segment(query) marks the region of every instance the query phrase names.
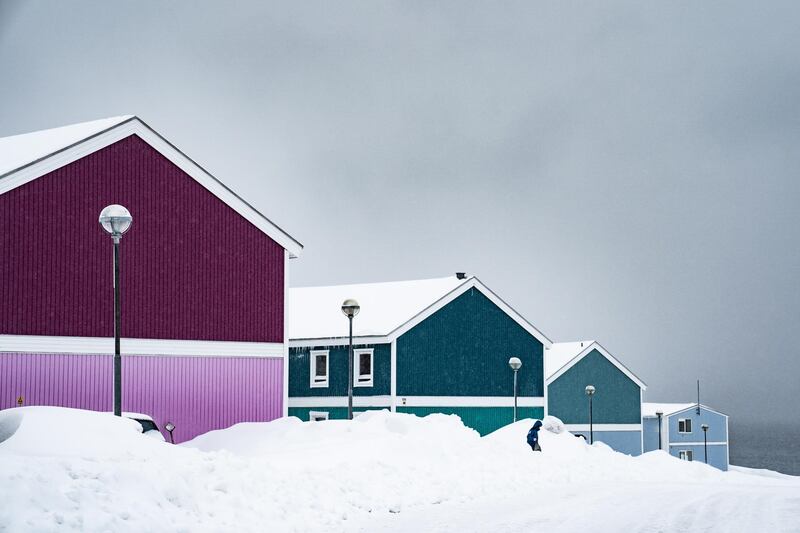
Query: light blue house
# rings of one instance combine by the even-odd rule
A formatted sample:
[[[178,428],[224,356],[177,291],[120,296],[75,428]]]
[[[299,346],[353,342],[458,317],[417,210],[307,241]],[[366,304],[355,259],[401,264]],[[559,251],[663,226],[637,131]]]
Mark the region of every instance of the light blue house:
[[[436,279],[290,289],[290,341],[288,378],[289,414],[305,420],[320,420],[346,417],[348,372],[348,320],[340,311],[341,303],[350,297],[359,301],[361,310],[354,320],[354,413],[371,409],[388,409],[422,416],[432,413],[458,414],[465,424],[485,434],[513,422],[513,373],[508,363],[510,357],[517,357],[523,362],[518,377],[518,418],[541,418],[544,414],[544,348],[553,343],[477,278],[459,275]]]
[[[592,433],[595,441],[601,441],[617,451],[632,455],[640,455],[643,449],[642,416],[642,394],[647,385],[595,340],[581,342],[555,343],[545,351],[546,371],[546,413],[560,418],[570,432],[584,436],[588,442]],[[592,400],[592,415],[590,428],[590,405],[586,387],[591,385],[595,390]]]
[[[729,462],[728,437],[728,416],[701,404],[693,403],[643,403],[644,452],[661,449],[678,458],[690,461],[703,461],[721,470],[728,470]]]

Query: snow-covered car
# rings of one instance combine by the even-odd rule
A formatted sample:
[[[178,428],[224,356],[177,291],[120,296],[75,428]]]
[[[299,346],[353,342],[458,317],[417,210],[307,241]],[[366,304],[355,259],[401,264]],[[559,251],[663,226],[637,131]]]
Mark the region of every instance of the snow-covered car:
[[[152,418],[148,415],[137,413],[123,412],[121,416],[134,420],[140,424],[142,428],[142,433],[147,436],[161,441],[165,441],[165,438]]]

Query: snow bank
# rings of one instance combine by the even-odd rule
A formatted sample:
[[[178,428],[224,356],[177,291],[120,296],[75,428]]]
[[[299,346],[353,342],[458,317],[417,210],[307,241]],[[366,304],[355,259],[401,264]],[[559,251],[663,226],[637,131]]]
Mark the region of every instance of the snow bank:
[[[567,432],[553,432],[564,426],[556,419],[545,424],[551,431],[540,431],[541,453],[531,452],[524,439],[534,420],[522,420],[482,438],[453,415],[414,416],[383,411],[364,413],[352,421],[303,422],[291,417],[268,423],[246,423],[206,434],[177,447],[141,436],[137,423],[105,414],[57,408],[23,408],[0,412],[0,434],[7,435],[0,446],[0,530],[131,531],[334,531],[371,529],[376,520],[441,504],[465,504],[510,496],[543,494],[562,486],[571,494],[592,484],[605,487],[641,483],[653,486],[682,479],[692,483],[723,483],[732,476],[765,482],[776,480],[736,473],[728,475],[700,463],[684,463],[659,452],[633,459],[598,443],[592,446]]]
[[[112,414],[74,409],[47,407],[23,407],[0,411],[0,452],[8,454],[55,456],[72,456],[92,458],[105,458],[134,455],[148,457],[154,453],[170,453],[169,447],[161,446],[152,439],[143,437],[141,425],[135,421],[124,417],[116,417]]]

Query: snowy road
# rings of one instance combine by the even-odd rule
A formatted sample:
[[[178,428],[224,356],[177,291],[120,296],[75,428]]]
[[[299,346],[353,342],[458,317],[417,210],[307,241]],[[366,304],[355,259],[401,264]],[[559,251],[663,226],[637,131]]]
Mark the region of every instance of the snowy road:
[[[667,532],[800,532],[800,490],[795,486],[782,486],[778,483],[774,486],[726,486],[673,484],[654,487],[646,484],[612,487],[601,485],[588,485],[579,493],[569,487],[549,488],[545,494],[529,494],[507,499],[490,499],[460,503],[447,503],[395,514],[357,525],[354,530],[361,531],[402,532],[486,532],[509,533],[539,531],[556,532],[637,532],[644,533]],[[786,516],[797,516],[796,522],[787,523]]]
[[[508,533],[540,531],[553,532],[638,532],[643,533],[670,532],[800,532],[800,488],[777,483],[773,486],[732,485],[723,487],[701,484],[695,485],[677,484],[654,487],[646,484],[627,486],[587,485],[579,494],[569,486],[558,489],[549,486],[546,494],[528,494],[508,499],[488,499],[463,503],[447,503],[403,512],[357,525],[355,531],[408,532],[487,532]],[[787,523],[786,516],[798,517],[796,521]]]

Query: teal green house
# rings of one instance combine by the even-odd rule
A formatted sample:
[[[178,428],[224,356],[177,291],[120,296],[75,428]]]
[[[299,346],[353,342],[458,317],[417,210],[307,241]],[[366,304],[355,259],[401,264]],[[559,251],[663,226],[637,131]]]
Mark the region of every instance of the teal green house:
[[[552,342],[477,278],[459,274],[450,277],[424,280],[290,289],[289,318],[288,413],[304,420],[346,419],[348,368],[348,320],[339,310],[344,299],[355,298],[362,308],[353,321],[354,349],[354,412],[380,409],[424,415],[435,413],[457,414],[466,425],[485,435],[513,421],[513,373],[508,364],[509,357],[517,357],[523,362],[518,374],[518,418],[542,418],[545,410],[544,352]]]
[[[647,385],[595,340],[553,344],[545,351],[546,367],[547,413],[561,419],[568,431],[596,441],[603,442],[617,451],[632,455],[641,455],[643,448],[642,413],[642,397]],[[590,414],[590,400],[585,389],[590,385],[595,389],[591,401],[591,419]]]

